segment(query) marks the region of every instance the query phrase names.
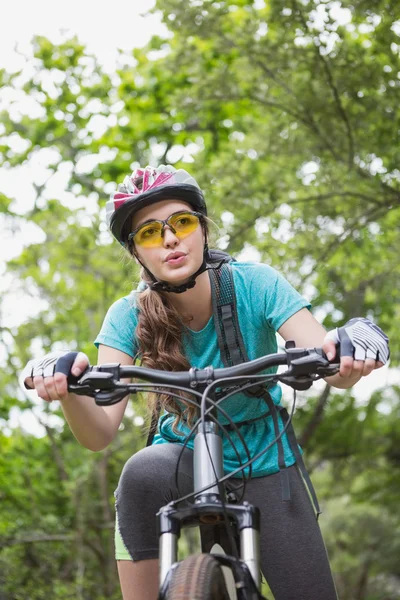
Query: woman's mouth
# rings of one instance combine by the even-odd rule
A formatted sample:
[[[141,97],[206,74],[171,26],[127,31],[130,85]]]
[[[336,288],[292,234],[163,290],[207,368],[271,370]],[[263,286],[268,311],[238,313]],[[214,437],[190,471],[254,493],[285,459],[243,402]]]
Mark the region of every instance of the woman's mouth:
[[[166,262],[171,265],[178,265],[182,264],[185,260],[186,259],[186,255],[181,253],[174,253],[167,257]]]

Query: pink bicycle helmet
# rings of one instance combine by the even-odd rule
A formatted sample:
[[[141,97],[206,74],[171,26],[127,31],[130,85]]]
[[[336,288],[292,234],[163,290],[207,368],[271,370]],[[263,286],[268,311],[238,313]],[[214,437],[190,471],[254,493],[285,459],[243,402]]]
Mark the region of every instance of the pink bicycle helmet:
[[[159,167],[148,166],[134,170],[131,176],[125,177],[124,182],[118,186],[118,190],[110,196],[110,200],[106,204],[106,215],[107,223],[113,235],[121,244],[125,246],[130,229],[131,220],[134,213],[144,207],[163,200],[174,199],[183,200],[192,206],[194,210],[206,216],[207,210],[203,194],[195,179],[183,169],[176,170],[173,166],[160,165]]]

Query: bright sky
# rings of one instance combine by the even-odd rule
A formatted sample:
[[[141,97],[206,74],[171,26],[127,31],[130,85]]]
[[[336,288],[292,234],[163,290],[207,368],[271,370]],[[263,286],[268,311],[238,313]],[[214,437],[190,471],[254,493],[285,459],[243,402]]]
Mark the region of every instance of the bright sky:
[[[31,55],[30,41],[34,35],[43,35],[49,38],[55,43],[61,42],[67,31],[74,32],[93,54],[102,62],[106,69],[112,71],[115,64],[118,48],[126,50],[145,45],[153,34],[163,35],[166,31],[158,15],[143,15],[154,6],[154,0],[114,0],[110,3],[88,0],[70,0],[66,2],[54,2],[54,0],[14,0],[6,6],[7,10],[0,22],[0,68],[15,70],[21,67],[24,62],[20,54]],[[24,317],[40,308],[40,298],[28,301],[18,293],[18,283],[5,276],[1,261],[20,254],[23,239],[31,239],[38,234],[33,228],[27,227],[22,236],[2,235],[0,239],[0,294],[13,288],[14,292],[2,305],[2,319],[10,326],[15,325]],[[398,380],[398,374],[389,369],[381,369],[359,384],[355,390],[360,397],[367,395],[368,391]],[[0,190],[11,195],[16,186],[17,180],[4,170],[0,174]],[[31,190],[21,188],[21,178],[18,177],[18,187],[21,194],[16,198],[20,209],[23,213],[24,202],[31,202]],[[332,4],[336,17],[344,23],[352,19],[347,10],[342,9],[338,1]],[[26,416],[25,428],[30,429],[31,420]],[[21,416],[14,415],[19,420]]]
[[[68,0],[68,2],[54,2],[54,0],[14,0],[7,5],[7,11],[0,23],[0,68],[18,66],[18,59],[14,52],[15,43],[21,52],[29,52],[29,42],[34,35],[44,35],[56,43],[61,40],[60,32],[69,30],[77,34],[80,40],[106,65],[112,65],[116,55],[117,48],[128,50],[134,47],[144,46],[153,33],[161,33],[160,16],[154,15],[145,17],[141,16],[154,6],[154,0],[115,0],[108,2],[89,0]]]
[[[15,0],[7,5],[7,10],[0,22],[0,67],[12,71],[18,70],[25,64],[25,60],[21,55],[32,56],[30,41],[34,35],[44,35],[55,43],[60,43],[69,32],[75,33],[81,42],[87,46],[89,52],[94,53],[107,70],[112,72],[118,55],[118,49],[127,50],[145,45],[154,34],[163,35],[166,31],[160,20],[159,15],[145,15],[155,4],[154,0],[114,0],[110,3],[91,0],[70,0],[66,2],[54,2],[54,0]],[[17,325],[23,318],[35,313],[41,306],[40,298],[28,300],[18,292],[18,282],[5,275],[3,261],[18,255],[22,248],[23,239],[33,240],[39,235],[34,227],[27,226],[19,237],[3,232],[0,238],[0,296],[4,296],[1,305],[1,319],[9,326]],[[0,173],[0,190],[16,199],[15,206],[22,214],[32,202],[32,188],[30,182],[26,182],[25,188],[21,183],[20,174],[7,172],[4,168]],[[20,414],[15,410],[12,426],[20,424],[29,431],[44,433],[29,413]],[[4,224],[0,221],[0,229]],[[52,185],[58,185],[56,180]]]
[[[91,0],[70,0],[66,2],[55,2],[51,0],[13,0],[7,7],[7,16],[0,20],[0,67],[12,71],[22,68],[26,62],[23,56],[32,56],[31,43],[33,35],[44,35],[55,43],[60,43],[69,32],[74,32],[89,51],[97,56],[107,70],[113,71],[118,54],[118,49],[128,50],[145,45],[154,34],[162,35],[167,31],[161,23],[160,16],[146,14],[155,4],[154,0],[135,0],[131,3],[124,0],[115,0],[111,3],[100,2]],[[0,240],[0,294],[13,288],[15,293],[8,296],[2,307],[2,317],[7,320],[8,325],[18,324],[22,316],[36,311],[40,304],[40,299],[27,305],[26,299],[19,294],[16,288],[19,283],[4,275],[4,260],[18,256],[22,248],[23,240],[32,240],[40,238],[40,234],[34,226],[28,224],[19,237],[3,231]],[[0,170],[0,192],[15,198],[13,209],[23,213],[30,208],[35,194],[29,176],[29,168],[23,169],[9,171],[5,169]],[[63,189],[63,172],[50,180],[48,193],[57,195],[54,188]],[[30,167],[37,173],[44,168],[40,164]],[[0,219],[0,229],[4,224]],[[0,89],[0,102],[2,94]]]

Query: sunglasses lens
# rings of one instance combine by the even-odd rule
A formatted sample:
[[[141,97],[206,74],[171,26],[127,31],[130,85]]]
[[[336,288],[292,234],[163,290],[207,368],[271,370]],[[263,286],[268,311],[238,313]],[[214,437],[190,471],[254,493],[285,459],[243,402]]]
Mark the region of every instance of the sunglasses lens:
[[[140,227],[134,235],[133,240],[135,244],[147,248],[161,246],[163,242],[163,231],[164,223],[171,228],[172,232],[179,238],[182,239],[186,237],[196,230],[199,224],[199,217],[190,212],[184,212],[172,215],[165,221],[155,221],[149,222]]]
[[[142,228],[139,229],[134,237],[135,244],[145,247],[153,247],[161,245],[162,241],[162,224],[156,221],[145,224]]]
[[[199,224],[199,218],[194,214],[189,212],[187,213],[182,213],[171,216],[168,221],[172,227],[175,231],[177,236],[182,239],[189,235],[196,230]]]

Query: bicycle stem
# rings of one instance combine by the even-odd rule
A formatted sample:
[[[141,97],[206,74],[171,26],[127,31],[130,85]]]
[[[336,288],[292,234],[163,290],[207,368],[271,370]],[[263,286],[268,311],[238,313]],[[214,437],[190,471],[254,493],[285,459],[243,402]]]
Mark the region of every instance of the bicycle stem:
[[[199,491],[209,486],[218,479],[223,478],[223,458],[222,439],[218,432],[218,427],[214,422],[206,421],[200,431],[197,432],[194,442],[194,489],[196,502],[209,502],[220,498],[220,492],[217,483],[204,492]]]

